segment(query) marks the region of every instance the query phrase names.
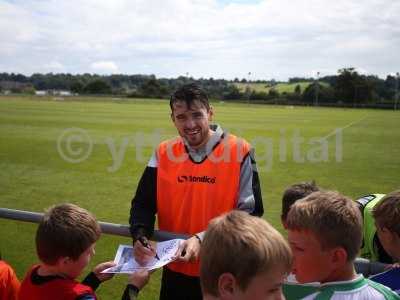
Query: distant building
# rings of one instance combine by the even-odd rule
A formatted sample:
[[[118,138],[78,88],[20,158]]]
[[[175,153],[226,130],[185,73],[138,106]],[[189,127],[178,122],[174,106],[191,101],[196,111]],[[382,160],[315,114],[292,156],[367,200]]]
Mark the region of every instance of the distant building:
[[[35,95],[38,96],[46,96],[47,95],[47,91],[41,90],[37,90],[39,91],[35,91]]]
[[[55,90],[53,93],[53,95],[54,95],[65,97],[72,96],[74,95],[70,92],[72,91],[60,90]]]
[[[4,90],[9,90],[13,92],[21,92],[25,89],[29,88],[33,88],[32,84],[28,83],[24,83],[12,81],[0,81],[0,88]]]

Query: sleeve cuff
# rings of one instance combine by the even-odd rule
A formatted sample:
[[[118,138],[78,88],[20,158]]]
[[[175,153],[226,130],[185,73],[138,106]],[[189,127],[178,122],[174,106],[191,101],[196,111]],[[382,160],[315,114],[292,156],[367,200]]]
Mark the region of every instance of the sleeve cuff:
[[[199,239],[200,243],[202,243],[204,239],[205,233],[205,231],[197,233],[194,235],[194,236]]]
[[[82,284],[86,285],[92,288],[94,292],[97,288],[98,288],[101,283],[101,282],[97,277],[94,272],[90,272],[84,279],[82,282]]]
[[[136,299],[139,293],[139,289],[135,286],[131,284],[128,284],[125,289],[122,300],[132,300]]]
[[[133,240],[133,244],[141,237],[145,236],[146,237],[149,239],[149,235],[147,233],[146,229],[144,227],[140,226],[141,227],[137,227],[133,232],[132,236]]]

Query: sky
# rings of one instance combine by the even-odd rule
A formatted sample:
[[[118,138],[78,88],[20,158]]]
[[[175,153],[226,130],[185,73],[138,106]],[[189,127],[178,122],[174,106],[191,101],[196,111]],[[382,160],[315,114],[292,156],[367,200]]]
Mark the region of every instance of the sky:
[[[233,0],[30,0],[0,0],[0,72],[11,72],[29,75],[33,73],[65,73],[80,74],[84,73],[111,74],[153,74],[159,77],[190,76],[196,78],[205,78],[285,80],[291,77],[313,77],[337,74],[338,68],[353,67],[362,74],[374,74],[383,78],[400,71],[400,0]]]

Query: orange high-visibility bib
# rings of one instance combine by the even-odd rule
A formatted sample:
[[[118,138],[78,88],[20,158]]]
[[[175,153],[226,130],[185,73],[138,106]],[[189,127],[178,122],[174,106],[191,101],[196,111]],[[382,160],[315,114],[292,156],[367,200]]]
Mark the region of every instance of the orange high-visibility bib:
[[[200,163],[193,162],[189,157],[182,139],[178,138],[161,143],[157,151],[158,160],[157,179],[157,203],[158,225],[160,230],[188,234],[194,234],[205,230],[210,220],[237,207],[239,190],[240,168],[243,160],[250,150],[250,145],[245,141],[233,135],[229,135],[221,140],[209,155]],[[175,262],[168,265],[171,270],[191,276],[199,276],[199,261],[192,263]]]

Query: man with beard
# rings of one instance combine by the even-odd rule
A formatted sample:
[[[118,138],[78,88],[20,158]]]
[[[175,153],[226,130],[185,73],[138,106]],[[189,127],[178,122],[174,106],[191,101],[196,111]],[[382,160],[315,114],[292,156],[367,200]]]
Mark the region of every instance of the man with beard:
[[[181,86],[170,98],[171,118],[180,136],[160,143],[150,160],[141,178],[132,202],[130,214],[130,227],[133,240],[135,259],[143,265],[155,256],[155,243],[147,240],[153,235],[156,214],[160,230],[189,235],[192,236],[182,244],[176,255],[177,260],[163,269],[160,299],[202,299],[199,277],[199,262],[198,258],[204,233],[210,220],[233,209],[243,210],[253,215],[262,216],[263,208],[259,180],[254,157],[254,151],[246,141],[226,132],[218,125],[210,125],[214,114],[213,109],[210,105],[206,93],[195,84]]]

